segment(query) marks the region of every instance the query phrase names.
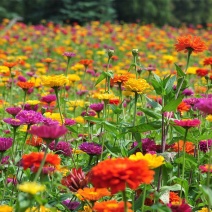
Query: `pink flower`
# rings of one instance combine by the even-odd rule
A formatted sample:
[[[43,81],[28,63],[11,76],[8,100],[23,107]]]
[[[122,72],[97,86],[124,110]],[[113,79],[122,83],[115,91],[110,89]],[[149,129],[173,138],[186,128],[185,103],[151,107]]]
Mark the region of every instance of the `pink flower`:
[[[65,134],[66,134],[67,130],[65,126],[53,125],[50,126],[44,125],[40,126],[32,126],[30,130],[29,129],[29,133],[30,133],[39,137],[40,137],[46,141],[49,142],[54,140],[57,139]]]
[[[202,173],[207,173],[209,171],[211,174],[212,172],[212,163],[209,167],[209,164],[207,164],[199,166],[199,170],[200,169]]]
[[[190,120],[192,119],[186,119],[184,120],[174,120],[174,121],[177,126],[182,126],[180,127],[187,128],[188,129],[192,127],[196,127],[200,125],[200,120],[196,119]]]

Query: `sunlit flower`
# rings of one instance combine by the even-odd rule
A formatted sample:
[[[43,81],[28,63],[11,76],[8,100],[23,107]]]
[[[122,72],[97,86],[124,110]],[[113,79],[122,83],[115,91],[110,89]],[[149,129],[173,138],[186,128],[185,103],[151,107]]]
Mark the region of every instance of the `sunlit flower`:
[[[147,80],[142,79],[138,79],[130,78],[129,80],[125,82],[124,86],[126,90],[134,92],[140,94],[146,93],[149,89],[150,91],[150,85],[145,81]]]
[[[212,122],[212,115],[208,115],[207,117],[206,115],[206,120],[210,122]]]
[[[204,69],[200,68],[196,70],[196,75],[200,77],[203,77],[205,76],[210,72],[206,69]]]
[[[184,200],[183,199],[181,203],[177,202],[169,203],[168,206],[171,210],[173,212],[182,212],[180,211],[185,212],[192,212],[192,210],[190,206],[184,202],[186,201]]]
[[[164,157],[162,156],[158,156],[155,154],[150,154],[148,153],[144,155],[140,152],[137,152],[137,153],[130,156],[129,159],[134,161],[143,160],[147,161],[148,163],[149,170],[150,169],[154,169],[162,165],[163,163],[164,165]]]
[[[41,138],[37,136],[32,135],[29,139],[26,140],[26,144],[37,147],[40,146],[45,143],[42,138]]]
[[[195,37],[192,36],[192,35],[188,35],[186,36],[182,36],[178,37],[177,42],[175,45],[175,49],[179,52],[179,51],[183,51],[186,52],[191,51],[195,53],[202,52],[207,49],[206,45],[205,44],[200,38],[200,37],[193,36]]]
[[[207,114],[212,114],[212,98],[200,98],[198,102],[195,104],[195,108],[196,108],[201,111]]]
[[[102,94],[98,94],[97,98],[101,100],[107,101],[115,97],[114,94],[109,93],[106,93]]]
[[[182,102],[178,105],[177,110],[180,112],[186,112],[190,110],[191,106],[185,102]]]
[[[93,63],[93,60],[85,59],[83,59],[78,62],[86,67],[86,68]]]
[[[107,190],[109,189],[103,188],[82,188],[84,189],[80,189],[77,191],[77,195],[78,194],[82,197],[82,201],[84,199],[91,201],[96,201],[102,198],[102,197],[111,195],[111,193]]]
[[[39,192],[45,191],[45,189],[46,189],[44,185],[39,184],[35,182],[25,182],[23,183],[19,185],[18,184],[18,189],[23,192],[28,193],[34,195]]]
[[[122,75],[116,75],[112,78],[111,78],[110,82],[111,86],[114,86],[114,84],[117,84],[121,86],[123,84],[127,81],[128,81],[128,80],[130,76],[130,74],[126,74]]]
[[[199,210],[197,211],[200,212],[212,212],[212,210],[209,211],[207,207],[204,207]]]
[[[61,117],[60,113],[53,113],[47,112],[43,114],[45,116],[43,117],[49,118],[55,121],[57,121],[61,126],[64,122],[64,118],[62,114],[62,119],[61,121]]]
[[[8,107],[7,109],[6,107],[6,112],[15,117],[22,109],[21,107]]]
[[[111,188],[111,193],[113,194],[118,192],[119,191],[124,191],[126,187],[127,186],[131,188],[131,189],[135,189],[142,183],[150,184],[153,179],[154,171],[150,170],[149,171],[148,164],[145,160],[133,161],[127,158],[118,158],[116,159],[108,159],[103,161],[99,163],[94,167],[92,169],[92,176],[91,181],[96,188]]]
[[[123,212],[124,210],[124,201],[118,202],[115,200],[107,200],[109,201],[100,202],[96,202],[94,205],[93,210],[97,212]],[[131,209],[131,205],[128,201],[127,204],[127,211],[130,212],[134,212]]]

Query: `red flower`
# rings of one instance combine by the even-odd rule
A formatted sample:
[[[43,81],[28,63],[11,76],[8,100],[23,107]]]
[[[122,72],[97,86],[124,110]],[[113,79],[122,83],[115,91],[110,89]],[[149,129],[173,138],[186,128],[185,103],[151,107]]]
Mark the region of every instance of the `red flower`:
[[[119,158],[115,159],[108,159],[99,163],[99,164],[92,168],[91,175],[91,181],[96,188],[111,188],[111,193],[113,194],[125,190],[126,186],[130,187],[132,189],[137,189],[140,184],[143,183],[150,184],[153,179],[154,171],[150,170],[149,170],[147,161],[141,160],[137,161],[133,161],[127,158]]]
[[[186,205],[185,200],[183,200],[181,204],[177,203],[179,204],[173,204],[175,203],[171,204],[172,203],[168,204],[168,206],[171,210],[173,212],[192,212],[192,211],[191,207],[187,204]]]
[[[179,42],[176,45],[175,43],[175,48],[179,53],[179,51],[183,51],[183,49],[185,53],[186,52],[191,51],[195,53],[202,52],[207,49],[207,48],[205,44],[200,38],[201,37],[195,37],[197,36],[192,37],[192,35],[188,35],[186,36],[182,36],[178,37],[177,41]]]
[[[77,191],[80,189],[84,188],[87,184],[88,183],[89,175],[85,175],[85,174],[82,170],[81,168],[77,169],[73,168],[71,172],[68,176],[62,178],[61,184],[68,187],[70,191],[76,192]]]
[[[212,65],[212,57],[208,57],[210,58],[205,58],[204,62],[202,63],[205,65]]]
[[[85,59],[83,59],[78,62],[86,67],[86,68],[93,63],[93,60]]]
[[[175,124],[178,126],[180,126],[184,128],[188,128],[187,129],[192,127],[196,127],[200,125],[200,120],[196,119],[190,120],[192,119],[186,119],[184,120],[174,120]]]
[[[42,161],[44,156],[44,152],[31,152],[33,153],[23,155],[22,158],[22,165],[24,169],[24,170],[30,167],[33,172],[37,172],[40,166],[41,162]],[[49,153],[50,154],[47,154],[46,160],[44,165],[44,169],[46,167],[55,167],[59,165],[61,160],[58,155]]]
[[[109,102],[109,104],[118,105],[119,105],[120,100],[118,99],[110,99]]]
[[[197,76],[203,77],[207,75],[208,74],[208,70],[206,69],[197,69],[196,72]]]

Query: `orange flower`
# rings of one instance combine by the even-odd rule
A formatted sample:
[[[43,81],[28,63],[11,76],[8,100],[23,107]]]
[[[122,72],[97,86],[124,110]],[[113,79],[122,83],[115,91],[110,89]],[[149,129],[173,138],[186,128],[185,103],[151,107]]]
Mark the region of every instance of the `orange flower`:
[[[42,60],[42,62],[51,63],[55,61],[51,58],[46,58]]]
[[[92,201],[96,201],[105,196],[108,196],[112,194],[107,190],[109,189],[103,188],[98,188],[100,189],[92,188],[83,188],[85,189],[80,189],[76,192],[81,196],[83,197],[81,198]]]
[[[115,200],[108,200],[110,201],[100,202],[96,202],[94,205],[93,210],[97,212],[123,212],[124,210],[124,201],[118,202]],[[127,209],[128,207],[127,211],[130,212],[134,212],[130,209],[131,207],[131,205],[128,201],[127,203]]]
[[[19,81],[18,80],[17,85],[24,90],[27,90],[34,87],[34,83],[32,82],[23,82]]]
[[[200,38],[201,37],[195,37],[197,36],[192,37],[192,35],[188,35],[186,36],[182,36],[178,37],[178,40],[177,38],[178,43],[175,44],[175,48],[179,53],[179,51],[183,51],[183,49],[185,53],[186,52],[191,51],[195,53],[202,52],[207,49],[206,45],[205,44]]]
[[[197,69],[196,72],[197,76],[203,77],[207,75],[208,74],[208,70],[206,69],[205,69],[199,68],[201,69]]]
[[[194,154],[195,145],[191,142],[187,141],[185,143],[185,152],[189,154]],[[172,148],[174,152],[178,152],[178,150],[179,148],[179,151],[183,151],[183,146],[184,142],[183,140],[179,140],[179,142],[174,143],[173,147]]]
[[[16,62],[4,62],[3,65],[9,67],[7,68],[11,68],[17,65],[18,64],[17,60]]]
[[[119,105],[120,100],[118,99],[110,99],[109,102],[109,104],[115,105]]]
[[[150,184],[153,179],[154,171],[153,171],[148,168],[148,164],[146,160],[133,161],[127,158],[119,158],[115,159],[108,159],[99,163],[99,164],[92,168],[91,173],[92,176],[91,180],[95,188],[111,188],[111,193],[113,194],[125,190],[126,186],[130,187],[132,189],[137,189],[140,184],[143,183]]]
[[[114,86],[115,83],[119,84],[117,85],[121,85],[124,84],[127,80],[128,82],[128,80],[130,76],[129,74],[124,74],[126,75],[115,75],[110,81],[111,86]]]
[[[37,147],[38,146],[40,146],[44,143],[42,138],[41,138],[37,136],[32,135],[31,138],[26,140],[26,144]]]
[[[191,106],[188,104],[184,102],[182,102],[178,105],[177,110],[180,112],[186,112],[190,110]]]
[[[83,59],[78,62],[86,67],[86,68],[93,63],[93,60],[85,59]]]
[[[37,172],[40,166],[41,162],[42,161],[44,156],[44,152],[31,152],[33,153],[23,155],[22,158],[22,165],[25,171],[28,167],[29,168],[34,172]],[[47,154],[46,160],[44,165],[44,169],[46,167],[55,167],[59,165],[61,160],[59,156],[58,155],[49,153],[50,154]]]
[[[175,202],[181,203],[182,201],[182,200],[178,195],[178,194],[174,192],[170,192],[169,197],[169,203],[174,203],[172,202],[177,203]]]

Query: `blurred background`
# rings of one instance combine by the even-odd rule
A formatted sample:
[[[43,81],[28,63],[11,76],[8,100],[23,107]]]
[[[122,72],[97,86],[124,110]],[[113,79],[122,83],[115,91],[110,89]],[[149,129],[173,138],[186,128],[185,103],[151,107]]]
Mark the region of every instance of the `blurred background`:
[[[91,21],[97,21],[104,22],[108,21],[112,22],[117,21],[121,23],[124,22],[135,22],[143,24],[148,24],[153,23],[159,26],[162,26],[168,24],[174,26],[180,26],[183,24],[190,25],[188,24],[206,26],[207,23],[212,23],[212,0],[0,0],[0,19],[8,18],[11,19],[17,17],[22,17],[23,22],[29,24],[38,24],[45,20],[48,21],[52,21],[58,23],[71,23],[76,22],[80,24],[84,24]]]

